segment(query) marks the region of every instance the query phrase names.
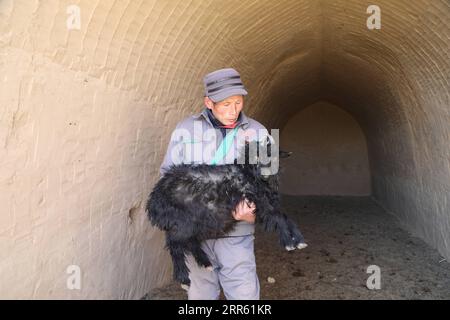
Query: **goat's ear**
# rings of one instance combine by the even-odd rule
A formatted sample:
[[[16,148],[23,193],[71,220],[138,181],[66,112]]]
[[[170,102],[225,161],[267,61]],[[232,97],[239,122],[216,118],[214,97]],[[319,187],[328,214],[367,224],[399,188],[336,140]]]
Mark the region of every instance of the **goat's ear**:
[[[292,152],[282,151],[284,150],[279,150],[279,157],[282,158],[287,158],[291,156]]]

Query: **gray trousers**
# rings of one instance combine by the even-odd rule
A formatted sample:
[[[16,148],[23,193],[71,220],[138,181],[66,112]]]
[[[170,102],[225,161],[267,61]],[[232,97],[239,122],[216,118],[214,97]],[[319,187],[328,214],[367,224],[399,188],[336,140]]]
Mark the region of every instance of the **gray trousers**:
[[[227,300],[259,300],[260,296],[260,286],[256,271],[256,267],[254,251],[254,235],[243,236],[231,237],[216,239],[210,239],[202,242],[202,248],[208,256],[213,266],[213,271],[210,271],[203,267],[198,266],[191,254],[187,255],[187,265],[190,271],[189,276],[191,284],[188,290],[188,300],[215,300],[219,299],[221,286]]]

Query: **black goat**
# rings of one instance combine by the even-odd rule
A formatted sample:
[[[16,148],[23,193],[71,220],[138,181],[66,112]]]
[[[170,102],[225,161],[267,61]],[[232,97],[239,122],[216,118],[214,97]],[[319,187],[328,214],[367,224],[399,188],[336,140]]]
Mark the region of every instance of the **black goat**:
[[[246,199],[256,204],[256,223],[262,223],[266,231],[278,231],[281,245],[288,250],[301,249],[307,246],[302,235],[294,223],[282,213],[278,188],[278,174],[263,176],[260,171],[265,167],[258,161],[261,144],[257,143],[258,149],[257,159],[250,162],[250,143],[246,143],[245,150],[234,164],[230,164],[213,166],[205,164],[190,165],[184,164],[172,166],[156,184],[147,201],[146,209],[150,222],[166,232],[166,245],[172,257],[174,268],[174,278],[183,284],[190,285],[189,270],[185,261],[185,254],[191,252],[198,264],[207,268],[211,268],[211,263],[200,245],[203,240],[222,237],[232,230],[237,222],[232,216],[232,212],[240,201]],[[281,151],[279,157],[285,157],[291,154]],[[276,162],[280,158],[275,157]],[[243,162],[242,156],[246,158]]]

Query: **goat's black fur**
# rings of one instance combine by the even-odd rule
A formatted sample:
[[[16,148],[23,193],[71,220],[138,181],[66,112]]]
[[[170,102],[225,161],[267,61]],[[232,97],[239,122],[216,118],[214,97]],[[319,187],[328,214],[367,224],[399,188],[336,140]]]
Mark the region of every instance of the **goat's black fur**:
[[[280,244],[290,250],[305,242],[296,225],[281,212],[280,196],[278,190],[278,175],[272,175],[264,178],[260,173],[260,164],[238,164],[235,160],[235,164],[213,166],[205,164],[195,165],[182,164],[171,167],[157,183],[150,195],[146,208],[151,223],[166,232],[166,245],[172,257],[174,268],[174,278],[183,284],[189,285],[189,270],[185,261],[185,254],[190,252],[200,266],[210,267],[211,264],[205,252],[201,249],[200,245],[203,240],[222,237],[232,230],[237,222],[231,214],[240,201],[246,199],[256,204],[256,223],[262,223],[266,231],[277,231],[280,238]],[[248,144],[245,151],[248,153]]]

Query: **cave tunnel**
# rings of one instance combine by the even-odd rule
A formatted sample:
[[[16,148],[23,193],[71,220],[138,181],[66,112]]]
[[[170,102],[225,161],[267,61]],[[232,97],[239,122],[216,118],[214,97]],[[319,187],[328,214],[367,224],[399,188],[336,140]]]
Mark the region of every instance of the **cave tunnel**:
[[[171,282],[171,259],[164,247],[164,234],[150,225],[144,210],[147,197],[156,181],[171,133],[178,121],[203,109],[202,76],[216,69],[231,66],[239,71],[249,93],[246,98],[245,113],[270,128],[279,128],[282,147],[294,152],[282,165],[281,190],[289,198],[299,198],[303,209],[329,202],[329,196],[339,202],[348,199],[379,208],[412,237],[419,239],[440,258],[439,264],[443,269],[450,257],[450,110],[449,104],[450,46],[450,6],[447,0],[394,1],[336,0],[274,0],[243,1],[194,0],[52,1],[2,0],[0,4],[0,106],[0,139],[2,150],[0,160],[0,195],[2,206],[0,218],[0,297],[7,298],[104,298],[138,299],[151,290]],[[67,290],[68,279],[76,270],[81,273],[81,290]],[[369,28],[371,4],[379,7],[380,28]],[[303,230],[306,236],[313,234],[306,223]],[[313,242],[301,255],[315,248]]]

